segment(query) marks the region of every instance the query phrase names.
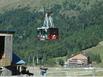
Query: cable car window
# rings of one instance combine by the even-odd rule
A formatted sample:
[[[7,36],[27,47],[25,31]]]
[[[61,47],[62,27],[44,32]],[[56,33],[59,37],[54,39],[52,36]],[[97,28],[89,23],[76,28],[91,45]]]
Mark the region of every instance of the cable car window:
[[[49,28],[48,31],[49,34],[54,34],[58,35],[58,28]]]
[[[44,30],[42,30],[42,34],[45,35],[46,33],[46,31]]]
[[[43,35],[47,34],[48,33],[44,30],[46,29],[39,29],[38,28],[37,33]]]

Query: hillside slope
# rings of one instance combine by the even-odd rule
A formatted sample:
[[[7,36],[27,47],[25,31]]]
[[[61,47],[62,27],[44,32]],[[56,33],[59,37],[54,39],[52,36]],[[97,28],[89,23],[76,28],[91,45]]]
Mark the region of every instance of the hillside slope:
[[[64,0],[28,0],[30,1],[26,0],[0,0],[0,10],[6,10],[13,9],[26,7],[30,7],[32,9],[39,9],[43,7],[48,7],[55,4],[62,4],[62,2],[66,1]]]
[[[1,0],[0,3],[0,12],[5,11],[2,13],[0,13],[0,30],[16,30],[14,37],[14,45],[13,50],[24,59],[27,61],[32,61],[34,56],[35,62],[38,57],[39,59],[39,61],[43,61],[44,63],[49,59],[56,57],[61,57],[65,56],[69,54],[76,53],[77,51],[81,51],[92,47],[97,45],[98,43],[99,42],[103,40],[103,1],[101,0],[29,0],[31,1],[25,0]],[[47,9],[49,9],[49,7],[47,6],[50,6],[50,8],[53,12],[53,17],[55,26],[59,28],[59,40],[53,41],[41,41],[37,40],[37,30],[36,32],[37,27],[38,27],[42,26],[44,17],[44,12],[39,10],[44,7],[48,7]]]
[[[99,64],[95,64],[98,66],[102,66],[103,67],[103,41],[101,42],[96,46],[82,51],[87,53],[90,54],[97,55],[97,54],[100,55],[101,60],[102,62]],[[91,56],[92,56],[93,55],[91,55]]]
[[[26,0],[0,0],[0,11],[3,11],[11,9],[21,8],[26,7],[30,7],[32,9],[39,9],[44,7],[48,7],[46,8],[50,7],[49,8],[55,4],[60,4],[61,5],[66,1],[71,3],[71,2],[75,4],[79,4],[77,5],[79,6],[83,9],[90,9],[91,7],[90,6],[94,4],[97,0],[86,0],[88,1],[84,0],[68,0],[70,1],[64,0],[28,0],[30,1]],[[86,4],[89,4],[87,7]],[[103,0],[99,0],[97,1],[101,1]]]

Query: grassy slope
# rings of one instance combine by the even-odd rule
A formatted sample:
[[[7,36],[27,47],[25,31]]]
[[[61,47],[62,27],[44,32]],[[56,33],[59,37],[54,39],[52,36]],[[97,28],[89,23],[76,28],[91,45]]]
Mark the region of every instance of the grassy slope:
[[[28,6],[33,8],[31,9],[33,9],[37,8],[35,9],[40,8],[43,6],[49,6],[56,3],[56,4],[60,4],[64,1],[66,0],[28,0],[30,1],[26,0],[0,0],[0,11],[5,10],[16,8],[21,7],[28,7]]]
[[[99,66],[103,67],[103,41],[101,42],[95,47],[93,47],[82,51],[84,51],[90,53],[96,54],[100,54],[100,55],[102,62],[102,63],[95,65],[98,67]],[[60,59],[64,59],[62,60],[66,61],[66,55],[65,57],[61,57],[55,58],[56,60]]]
[[[20,7],[28,7],[28,6],[31,7],[33,9],[41,8],[41,7],[48,7],[55,4],[62,4],[64,1],[66,1],[66,0],[29,0],[29,1],[28,0],[0,0],[0,11],[2,11],[2,10],[8,10],[8,9],[18,8],[19,7],[20,8]],[[80,6],[82,9],[90,8],[90,6],[96,2],[96,0],[89,0],[90,6],[84,6],[84,4],[88,3],[88,1],[85,0],[81,0],[81,2],[80,3],[78,3],[79,0],[70,0],[70,1],[73,1],[73,3],[77,3],[79,7]],[[98,0],[98,1],[101,1],[101,0]],[[69,1],[69,0],[68,0]]]
[[[95,54],[100,54],[101,60],[102,58],[102,63],[101,63],[96,66],[103,66],[103,42],[101,42],[95,47],[94,47],[84,50],[85,52],[89,52]]]

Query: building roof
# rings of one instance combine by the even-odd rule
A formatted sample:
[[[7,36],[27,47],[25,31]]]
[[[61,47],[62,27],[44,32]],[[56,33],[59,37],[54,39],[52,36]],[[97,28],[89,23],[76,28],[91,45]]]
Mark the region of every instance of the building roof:
[[[84,55],[82,54],[78,54],[74,56],[69,59],[69,60],[76,59],[80,59],[78,60],[82,59],[86,59],[88,58]]]
[[[12,58],[12,64],[25,64],[25,61],[24,61],[18,56],[14,53],[11,55],[13,55]]]
[[[0,34],[1,33],[13,34],[15,33],[15,30],[0,30]]]

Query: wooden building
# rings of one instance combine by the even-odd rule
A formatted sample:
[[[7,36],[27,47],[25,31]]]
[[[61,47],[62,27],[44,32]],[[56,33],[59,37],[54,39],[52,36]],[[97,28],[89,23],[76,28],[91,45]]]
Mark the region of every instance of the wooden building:
[[[6,69],[4,70],[10,71],[8,70],[4,67],[10,66],[12,61],[12,47],[13,37],[14,31],[0,31],[0,68],[4,68]],[[3,71],[2,70],[2,72],[3,72]]]
[[[66,63],[70,66],[87,66],[88,64],[88,58],[84,55],[82,54],[78,54],[68,59]]]

